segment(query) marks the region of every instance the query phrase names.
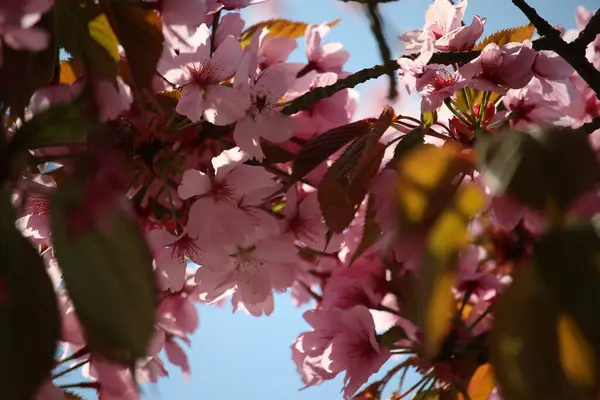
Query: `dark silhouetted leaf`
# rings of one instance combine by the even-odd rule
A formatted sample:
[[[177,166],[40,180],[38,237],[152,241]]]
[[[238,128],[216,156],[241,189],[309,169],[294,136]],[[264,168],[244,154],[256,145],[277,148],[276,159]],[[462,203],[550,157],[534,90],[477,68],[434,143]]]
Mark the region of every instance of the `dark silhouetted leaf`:
[[[50,83],[54,77],[55,67],[58,62],[58,45],[56,39],[53,34],[47,48],[38,52],[15,50],[5,44],[0,50],[2,58],[2,65],[0,69],[0,103],[11,108],[11,115],[20,116],[28,105],[32,94],[41,87]],[[45,30],[50,33],[54,31],[56,22],[54,10],[43,15],[40,22],[36,24],[37,28]]]
[[[545,287],[540,281],[535,268],[528,265],[521,265],[518,270],[512,283],[502,295],[497,304],[491,342],[491,361],[503,398],[508,400],[533,399],[584,399],[589,397],[580,397],[566,379],[562,370],[558,352],[557,321],[557,310]]]
[[[286,163],[292,161],[294,158],[294,154],[282,147],[271,143],[263,142],[262,141],[261,145],[265,158],[262,162],[266,164],[271,164]]]
[[[82,209],[83,189],[74,183],[64,183],[52,198],[51,224],[54,250],[63,271],[64,282],[83,326],[88,343],[91,349],[107,358],[129,366],[138,359],[145,356],[155,323],[156,291],[152,268],[152,258],[138,223],[122,206],[112,205],[101,219],[93,220],[82,230],[80,222]],[[72,227],[79,227],[76,232]]]
[[[114,50],[115,43],[110,38],[115,33],[111,31],[105,34],[101,28],[108,30],[111,26],[101,23],[103,19],[101,5],[90,1],[68,0],[61,0],[55,4],[58,20],[57,30],[60,43],[71,55],[80,60],[100,78],[116,83],[117,67]],[[96,38],[105,37],[109,39],[102,43],[93,37],[92,33]]]
[[[536,133],[502,132],[494,136],[483,136],[477,139],[476,148],[483,176],[494,193],[505,193],[526,205],[539,210],[547,210],[550,203],[564,211],[577,198],[596,184],[600,176],[600,170],[595,154],[590,145],[587,136],[571,129],[553,128]]]
[[[350,264],[354,263],[360,256],[379,240],[382,234],[381,228],[375,219],[375,214],[376,212],[374,199],[372,193],[368,200],[366,213],[363,225],[363,232],[360,244],[356,249],[352,256]]]
[[[164,39],[160,25],[157,21],[157,17],[154,11],[144,9],[134,5],[121,4],[116,1],[111,1],[111,8],[117,29],[117,34],[125,51],[133,79],[140,89],[149,88],[152,80],[156,74],[156,66],[162,54],[163,44]]]
[[[60,317],[53,285],[46,271],[45,265],[35,249],[17,230],[15,226],[16,214],[11,203],[11,193],[6,190],[0,190],[0,240],[2,244],[0,248],[0,382],[3,398],[12,399],[33,399],[38,386],[49,377],[54,365],[54,358],[60,333]]]
[[[535,250],[537,271],[540,277],[548,287],[551,294],[556,300],[560,311],[566,313],[567,317],[562,320],[564,328],[571,328],[570,319],[574,320],[575,326],[571,329],[566,329],[572,332],[582,331],[583,337],[572,342],[582,344],[582,348],[591,348],[596,360],[591,367],[586,369],[591,379],[578,381],[580,385],[598,388],[598,366],[600,366],[600,321],[597,317],[596,313],[600,306],[600,246],[599,227],[595,227],[592,223],[580,223],[561,229],[551,229],[542,236]],[[582,365],[581,356],[575,365]],[[580,336],[573,333],[574,337]],[[578,375],[575,369],[574,375]]]

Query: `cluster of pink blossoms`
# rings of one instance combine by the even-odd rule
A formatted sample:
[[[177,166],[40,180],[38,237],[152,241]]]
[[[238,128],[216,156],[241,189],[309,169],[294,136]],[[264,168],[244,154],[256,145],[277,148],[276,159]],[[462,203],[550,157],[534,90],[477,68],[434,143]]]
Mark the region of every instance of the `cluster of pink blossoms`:
[[[315,88],[329,86],[349,74],[342,69],[349,56],[339,43],[326,43],[327,24],[306,26],[306,63],[286,62],[297,43],[290,38],[269,36],[267,28],[255,34],[244,48],[238,41],[245,24],[237,10],[257,1],[197,0],[162,0],[160,14],[165,41],[153,86],[162,95],[177,93],[174,113],[165,116],[157,110],[138,110],[131,87],[119,78],[116,86],[104,81],[93,81],[94,98],[105,121],[135,131],[134,146],[138,151],[128,167],[135,173],[127,189],[152,251],[157,285],[158,321],[146,360],[139,361],[133,377],[130,369],[85,352],[72,363],[88,360],[83,371],[102,400],[139,399],[136,382],[155,382],[168,375],[161,353],[187,376],[191,371],[182,344],[190,345],[189,337],[198,327],[197,303],[220,305],[229,298],[234,308],[258,317],[272,314],[278,293],[290,291],[297,306],[316,300],[315,307],[303,315],[310,327],[291,344],[292,358],[305,386],[317,385],[345,372],[344,398],[351,398],[395,354],[422,347],[422,331],[410,317],[406,299],[397,297],[398,289],[417,276],[427,231],[419,232],[397,243],[396,170],[385,167],[390,157],[385,157],[365,199],[348,229],[329,238],[316,190],[327,168],[338,152],[276,198],[272,198],[292,172],[291,162],[268,162],[275,145],[292,154],[328,130],[352,122],[358,103],[357,90],[347,88],[292,115],[281,113],[282,105]],[[600,101],[577,73],[552,51],[535,51],[530,40],[502,45],[488,44],[477,58],[457,68],[429,63],[434,53],[470,50],[482,36],[486,19],[475,15],[469,25],[462,25],[467,0],[454,5],[446,0],[436,0],[427,12],[424,28],[401,36],[408,50],[421,53],[416,59],[400,58],[400,77],[409,90],[422,94],[421,112],[439,111],[439,119],[432,129],[437,136],[426,140],[436,145],[451,140],[470,150],[477,124],[490,132],[506,124],[525,130],[551,124],[576,127],[600,115]],[[488,309],[510,281],[510,271],[515,262],[530,257],[533,239],[546,225],[544,217],[504,196],[496,197],[476,173],[470,180],[488,192],[485,218],[475,219],[469,228],[477,239],[462,252],[454,288],[457,304],[468,303],[465,325],[476,324],[468,333],[458,325],[451,327],[457,342],[486,334],[494,320]],[[59,183],[45,172],[21,177],[13,202],[24,205],[17,227],[40,249],[61,301],[63,355],[76,354],[87,345],[67,291],[61,287],[61,269],[53,255],[49,200]],[[2,45],[35,51],[45,48],[47,39],[34,25],[53,2],[32,0],[15,7],[0,6],[0,34]],[[84,85],[83,80],[45,87],[32,96],[29,111],[34,114],[77,97]],[[419,372],[435,371],[441,388],[464,376],[465,369],[457,356],[428,360],[413,355],[412,364]],[[384,234],[378,243],[354,258],[362,239],[369,198],[375,203],[375,219]],[[461,110],[449,100],[466,87],[497,94],[495,101]],[[600,191],[598,187],[576,202],[571,213],[586,220],[600,212]],[[50,382],[40,388],[38,399],[62,399],[61,391]],[[77,153],[80,147],[36,149],[36,156]],[[600,36],[588,48],[586,57],[600,67]],[[581,30],[592,14],[579,7],[576,19]],[[381,340],[392,327],[402,332],[398,341]],[[600,131],[589,137],[600,152]],[[396,131],[385,139],[392,143],[404,133]],[[572,40],[577,33],[567,31],[564,39]],[[66,158],[61,168],[73,167]],[[389,264],[398,266],[392,276]]]

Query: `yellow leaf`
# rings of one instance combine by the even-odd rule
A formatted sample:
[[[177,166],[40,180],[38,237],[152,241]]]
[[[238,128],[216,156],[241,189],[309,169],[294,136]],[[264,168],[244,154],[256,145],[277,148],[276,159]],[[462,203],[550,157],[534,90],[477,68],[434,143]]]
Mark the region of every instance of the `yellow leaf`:
[[[82,68],[81,63],[76,60],[72,59],[70,60],[65,60],[61,61],[60,66],[60,78],[59,82],[62,84],[72,84],[78,79],[82,72]]]
[[[595,361],[593,357],[594,352],[589,342],[584,338],[575,321],[570,315],[562,313],[558,315],[557,322],[557,327],[559,352],[562,368],[566,376],[571,382],[577,386],[592,387],[595,383]]]
[[[455,275],[449,271],[445,271],[435,276],[431,290],[431,297],[427,307],[425,323],[426,341],[425,345],[428,353],[433,355],[437,352],[439,344],[442,342],[448,330],[452,313],[454,300],[451,289],[455,281]]]
[[[404,209],[407,217],[411,222],[419,222],[423,217],[428,205],[428,191],[437,185],[445,175],[453,156],[453,150],[449,147],[437,147],[430,145],[423,145],[418,147],[404,158],[399,165],[399,175],[398,196],[400,204]]]
[[[487,45],[491,43],[495,43],[501,47],[507,43],[516,42],[520,43],[532,38],[532,37],[535,32],[535,27],[531,24],[527,24],[522,26],[512,28],[499,31],[487,37],[480,43],[473,48],[473,50],[482,50]]]
[[[286,37],[292,39],[297,39],[303,36],[308,25],[307,23],[276,18],[278,19],[272,19],[258,23],[246,29],[240,36],[240,42],[243,48],[244,47],[249,44],[252,38],[256,33],[260,34],[263,29],[267,29],[268,33],[268,36],[277,37]],[[341,20],[337,19],[327,24],[328,26],[333,27]]]
[[[469,235],[467,227],[469,219],[476,215],[483,207],[485,202],[485,198],[481,189],[473,184],[466,184],[459,189],[454,200],[454,206],[449,208],[441,215],[428,236],[428,248],[434,257],[442,262],[444,262],[464,248],[469,243]]]
[[[475,372],[468,386],[467,392],[471,400],[488,400],[491,393],[496,386],[496,380],[493,373],[493,368],[491,364],[487,363],[488,364],[481,365]],[[460,393],[457,398],[460,400],[464,400],[464,396]]]
[[[118,48],[119,42],[105,14],[102,13],[88,23],[88,29],[91,37],[106,49],[112,58],[116,61],[120,60],[120,56]]]

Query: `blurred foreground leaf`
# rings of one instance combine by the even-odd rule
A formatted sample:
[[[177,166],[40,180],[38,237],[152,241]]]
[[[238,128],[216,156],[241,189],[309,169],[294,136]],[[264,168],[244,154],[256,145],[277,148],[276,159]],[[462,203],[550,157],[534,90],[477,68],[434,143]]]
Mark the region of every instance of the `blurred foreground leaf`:
[[[111,360],[130,366],[138,359],[145,356],[149,341],[154,329],[156,301],[156,291],[152,268],[152,257],[137,222],[121,207],[109,205],[103,217],[85,215],[83,188],[73,183],[66,183],[61,186],[52,199],[51,223],[55,253],[63,271],[65,284],[84,329],[89,346],[96,352]],[[82,220],[86,216],[93,221],[82,227]]]
[[[16,214],[10,200],[10,192],[2,188],[0,192],[0,282],[0,384],[2,388],[2,397],[9,399],[32,399],[40,383],[49,378],[54,362],[60,331],[60,317],[54,288],[43,262],[37,252],[15,227]]]

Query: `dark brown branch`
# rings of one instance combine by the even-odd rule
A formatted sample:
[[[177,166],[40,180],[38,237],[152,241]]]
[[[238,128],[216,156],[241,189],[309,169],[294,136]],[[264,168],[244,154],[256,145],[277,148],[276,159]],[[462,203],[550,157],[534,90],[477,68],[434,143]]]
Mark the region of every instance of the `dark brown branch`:
[[[378,45],[379,51],[385,67],[386,65],[385,72],[389,78],[390,82],[389,87],[388,98],[391,100],[395,99],[398,95],[396,85],[396,77],[392,65],[396,63],[390,58],[392,58],[390,49],[384,37],[382,19],[378,9],[377,0],[369,0],[366,5],[367,13],[371,23],[371,29]]]
[[[600,72],[586,59],[584,51],[580,49],[584,39],[578,44],[574,42],[570,43],[565,42],[562,38],[559,31],[550,25],[550,23],[541,17],[534,8],[528,5],[525,0],[512,0],[513,4],[521,10],[535,27],[540,35],[544,36],[548,42],[548,47],[559,55],[572,66],[585,82],[594,90],[596,97],[600,99]],[[596,14],[593,18],[594,25],[591,20],[580,35],[587,40],[589,34],[584,32],[589,29],[592,33],[599,28],[596,25],[600,23],[600,18]]]
[[[345,89],[352,88],[371,79],[375,79],[387,73],[389,68],[392,72],[399,69],[400,65],[395,61],[387,66],[382,65],[378,65],[360,70],[349,76],[336,82],[331,85],[323,87],[318,87],[300,96],[283,108],[282,112],[287,115],[291,115],[309,107],[320,100],[331,96],[337,92]],[[478,51],[465,51],[461,52],[454,52],[434,53],[429,64],[443,64],[448,65],[458,63],[466,63],[476,58],[481,53]],[[533,48],[538,51],[550,49],[549,41],[545,38],[541,38],[533,41]],[[418,52],[401,57],[414,60],[419,56]]]
[[[572,42],[572,46],[578,48],[580,52],[585,52],[585,50],[590,43],[595,40],[596,36],[600,33],[600,8],[590,20],[585,28],[581,31],[576,39]]]
[[[591,134],[597,130],[600,129],[600,116],[597,116],[589,122],[588,122],[584,124],[580,127],[576,129],[576,130],[586,134],[588,135]]]

